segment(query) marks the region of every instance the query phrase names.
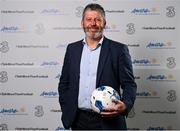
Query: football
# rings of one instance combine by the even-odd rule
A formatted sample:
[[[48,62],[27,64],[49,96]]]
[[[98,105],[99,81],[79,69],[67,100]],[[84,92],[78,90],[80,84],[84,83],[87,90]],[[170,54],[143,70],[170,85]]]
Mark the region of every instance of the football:
[[[90,103],[91,103],[92,110],[98,113],[102,112],[102,109],[105,108],[109,108],[113,106],[114,104],[114,102],[112,102],[112,99],[114,99],[118,101],[120,101],[120,97],[117,91],[112,88],[113,87],[107,86],[101,86],[97,88],[92,92]]]

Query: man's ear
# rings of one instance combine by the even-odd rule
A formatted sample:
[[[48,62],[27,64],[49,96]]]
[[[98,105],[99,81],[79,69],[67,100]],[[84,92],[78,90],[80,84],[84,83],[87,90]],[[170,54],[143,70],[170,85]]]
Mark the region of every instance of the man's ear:
[[[104,26],[106,26],[106,20],[104,23]]]
[[[104,21],[104,29],[106,26],[106,21]]]

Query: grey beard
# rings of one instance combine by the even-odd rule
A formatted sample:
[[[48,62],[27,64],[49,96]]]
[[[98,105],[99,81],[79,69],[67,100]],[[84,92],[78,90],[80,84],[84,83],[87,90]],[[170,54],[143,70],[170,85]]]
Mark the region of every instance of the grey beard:
[[[85,32],[86,36],[91,37],[89,38],[95,39],[101,36],[102,34],[102,32],[97,32],[93,35],[91,35],[87,32]]]
[[[95,39],[101,36],[103,32],[103,28],[101,31],[96,32],[93,36],[91,35],[87,32],[85,27],[83,27],[83,29],[85,33],[86,36],[92,39]]]

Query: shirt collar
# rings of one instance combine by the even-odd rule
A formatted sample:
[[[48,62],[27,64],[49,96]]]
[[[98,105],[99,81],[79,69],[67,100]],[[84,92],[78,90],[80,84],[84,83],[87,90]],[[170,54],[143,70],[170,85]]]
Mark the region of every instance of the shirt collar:
[[[98,45],[102,45],[103,39],[104,41],[104,36],[102,36],[102,37],[98,43]],[[82,45],[87,44],[85,37],[82,42],[84,44]]]

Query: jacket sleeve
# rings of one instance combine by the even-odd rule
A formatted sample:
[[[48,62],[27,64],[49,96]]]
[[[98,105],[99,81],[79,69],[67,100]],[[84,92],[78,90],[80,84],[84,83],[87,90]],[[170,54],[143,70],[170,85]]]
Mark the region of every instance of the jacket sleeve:
[[[69,67],[70,63],[69,52],[69,46],[67,46],[66,53],[65,52],[64,62],[62,68],[60,79],[58,87],[59,98],[59,102],[61,106],[61,110],[62,109],[64,104],[65,104],[65,100],[64,99],[66,95],[66,91],[68,90],[69,84]]]
[[[131,57],[129,53],[128,47],[125,45],[124,45],[120,56],[119,57],[119,70],[120,78],[119,76],[121,88],[123,90],[122,95],[122,100],[125,104],[127,108],[126,113],[125,111],[125,115],[128,115],[128,111],[129,113],[134,104],[136,96],[137,85],[136,85],[133,73],[133,69],[132,64]]]

